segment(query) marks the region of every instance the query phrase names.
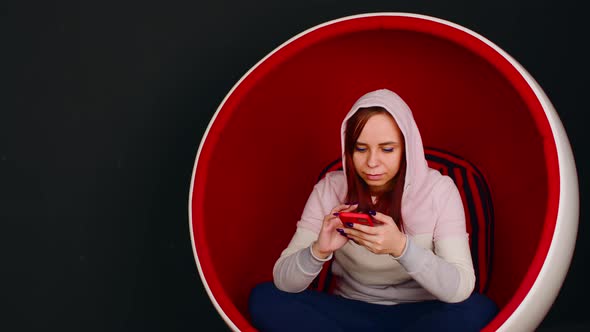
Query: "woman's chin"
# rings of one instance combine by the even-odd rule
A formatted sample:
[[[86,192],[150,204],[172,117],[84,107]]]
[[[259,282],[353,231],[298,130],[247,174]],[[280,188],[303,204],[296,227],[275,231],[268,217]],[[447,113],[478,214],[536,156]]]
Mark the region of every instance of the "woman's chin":
[[[370,181],[372,182],[367,181],[367,186],[368,184],[369,190],[373,193],[379,193],[384,191],[387,189],[386,182],[382,181],[377,182],[375,181]]]
[[[392,188],[392,184],[390,183],[390,179],[383,177],[378,180],[374,180],[369,178],[364,178],[364,180],[372,194],[378,194],[391,189]]]

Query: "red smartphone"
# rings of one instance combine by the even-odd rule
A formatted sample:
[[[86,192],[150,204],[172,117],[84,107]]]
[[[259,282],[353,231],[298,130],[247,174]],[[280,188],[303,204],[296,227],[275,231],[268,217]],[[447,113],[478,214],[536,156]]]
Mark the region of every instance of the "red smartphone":
[[[343,223],[348,222],[352,223],[356,223],[370,226],[374,226],[374,223],[372,219],[369,215],[364,213],[346,212],[340,212],[338,216]]]

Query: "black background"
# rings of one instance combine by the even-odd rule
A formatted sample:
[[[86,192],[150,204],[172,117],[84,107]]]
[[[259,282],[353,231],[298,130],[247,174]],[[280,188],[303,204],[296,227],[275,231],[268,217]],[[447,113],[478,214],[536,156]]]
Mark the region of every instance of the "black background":
[[[2,303],[8,304],[0,324],[1,330],[122,331],[169,331],[226,330],[225,325],[211,304],[199,279],[189,236],[188,199],[191,174],[200,140],[218,105],[243,74],[275,48],[298,33],[321,23],[344,16],[379,11],[401,11],[430,15],[455,22],[483,35],[513,56],[534,76],[552,101],[568,133],[577,163],[581,198],[580,224],[574,259],[560,294],[538,330],[547,331],[581,330],[590,325],[585,303],[589,295],[587,260],[587,183],[588,157],[583,118],[588,109],[588,29],[582,1],[278,1],[173,1],[154,2],[54,1],[21,2],[18,8],[2,3],[0,27],[1,37],[0,171]]]

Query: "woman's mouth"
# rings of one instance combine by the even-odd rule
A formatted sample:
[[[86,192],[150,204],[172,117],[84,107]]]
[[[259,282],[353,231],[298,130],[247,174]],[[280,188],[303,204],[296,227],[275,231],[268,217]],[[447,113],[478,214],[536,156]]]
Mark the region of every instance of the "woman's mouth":
[[[381,179],[383,176],[382,172],[381,174],[369,174],[365,173],[368,180],[373,180],[373,181]]]

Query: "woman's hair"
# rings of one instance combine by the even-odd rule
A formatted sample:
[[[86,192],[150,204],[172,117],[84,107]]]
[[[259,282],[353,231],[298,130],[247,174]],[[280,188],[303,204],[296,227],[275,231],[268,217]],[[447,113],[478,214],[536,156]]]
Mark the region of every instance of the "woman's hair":
[[[358,210],[364,212],[372,210],[391,216],[400,229],[403,229],[403,220],[401,212],[401,202],[405,180],[406,168],[405,147],[402,153],[401,164],[398,173],[392,180],[389,189],[379,194],[374,203],[368,186],[362,178],[357,173],[353,161],[353,154],[355,150],[356,143],[369,118],[378,114],[385,114],[390,117],[393,118],[389,112],[381,107],[369,107],[365,108],[360,108],[352,117],[347,120],[344,139],[345,151],[344,150],[346,175],[348,187],[347,198],[347,202],[358,202],[359,205]]]

